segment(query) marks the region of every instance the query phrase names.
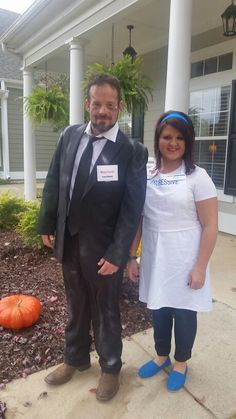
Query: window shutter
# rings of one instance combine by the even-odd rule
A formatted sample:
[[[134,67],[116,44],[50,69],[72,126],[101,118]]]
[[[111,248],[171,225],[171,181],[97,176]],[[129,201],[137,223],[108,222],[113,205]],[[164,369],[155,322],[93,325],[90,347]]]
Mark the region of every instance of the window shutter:
[[[140,105],[136,107],[132,113],[132,138],[137,140],[143,142],[144,122],[144,112],[143,107],[144,106]]]
[[[229,130],[228,141],[228,145],[226,165],[226,174],[224,192],[226,194],[236,196],[236,80],[233,80],[232,83],[231,104],[230,119]]]

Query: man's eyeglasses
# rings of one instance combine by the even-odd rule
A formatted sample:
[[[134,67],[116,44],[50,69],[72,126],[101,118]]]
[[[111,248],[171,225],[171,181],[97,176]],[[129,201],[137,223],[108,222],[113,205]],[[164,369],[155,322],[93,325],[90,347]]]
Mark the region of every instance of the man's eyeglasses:
[[[90,105],[93,111],[94,110],[98,111],[102,108],[104,108],[109,111],[114,111],[118,109],[118,104],[115,104],[111,103],[104,105],[97,103],[93,103]]]

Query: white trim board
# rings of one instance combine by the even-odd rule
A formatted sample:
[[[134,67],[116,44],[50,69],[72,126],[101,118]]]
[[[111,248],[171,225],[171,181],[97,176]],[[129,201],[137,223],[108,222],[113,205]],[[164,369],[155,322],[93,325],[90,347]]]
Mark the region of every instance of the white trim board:
[[[230,234],[235,235],[236,235],[236,215],[227,213],[222,213],[224,212],[219,211],[218,215],[219,219],[218,223],[219,227],[219,231]]]
[[[232,195],[228,195],[224,194],[223,190],[221,190],[217,189],[217,195],[218,201],[223,202],[233,203],[234,201],[234,197]]]
[[[24,180],[24,172],[10,172],[10,179],[13,180]],[[44,179],[46,178],[47,172],[48,171],[37,171],[36,174],[36,178],[37,180]],[[0,178],[4,178],[2,172],[0,172]]]

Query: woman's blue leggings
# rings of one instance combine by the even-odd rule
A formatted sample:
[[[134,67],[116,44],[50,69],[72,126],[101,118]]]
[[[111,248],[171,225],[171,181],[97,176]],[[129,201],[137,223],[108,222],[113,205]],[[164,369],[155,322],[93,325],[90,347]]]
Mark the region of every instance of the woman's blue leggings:
[[[191,358],[191,354],[197,330],[197,312],[185,309],[181,309],[168,307],[164,307],[153,311],[153,317],[154,337],[156,353],[160,356],[168,356],[171,349],[171,341],[173,324],[174,322],[175,350],[174,357],[176,361],[183,362]]]

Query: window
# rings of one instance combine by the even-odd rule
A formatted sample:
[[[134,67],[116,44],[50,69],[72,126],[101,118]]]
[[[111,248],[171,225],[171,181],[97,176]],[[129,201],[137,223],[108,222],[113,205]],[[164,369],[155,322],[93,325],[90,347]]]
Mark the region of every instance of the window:
[[[205,168],[218,188],[223,189],[225,173],[225,166],[228,126],[230,106],[230,85],[222,87],[207,89],[190,93],[190,105],[189,114],[193,122],[195,128],[196,138],[194,153],[194,159],[196,163]]]
[[[228,53],[222,55],[213,57],[193,63],[191,65],[191,78],[198,77],[214,73],[228,70],[232,69],[233,59],[233,53]]]
[[[217,72],[217,57],[213,57],[213,58],[206,59],[205,62],[204,75],[205,75]]]
[[[225,194],[236,196],[236,80],[232,81],[231,95],[231,99],[230,120],[228,138],[227,151],[226,170],[224,190]]]
[[[126,112],[127,113],[122,113],[119,119],[119,126],[122,131],[130,138],[131,138],[132,134],[132,115]]]
[[[119,126],[122,131],[130,138],[143,142],[144,119],[144,110],[142,105],[138,105],[133,111],[132,114],[125,112],[120,115],[119,122]]]
[[[203,65],[204,65],[203,61],[198,61],[200,62],[192,63],[191,68],[191,78],[198,77],[202,76],[203,74]]]
[[[219,64],[218,71],[223,71],[227,70],[232,69],[233,55],[232,53],[227,53],[229,54],[226,54],[219,56]]]

